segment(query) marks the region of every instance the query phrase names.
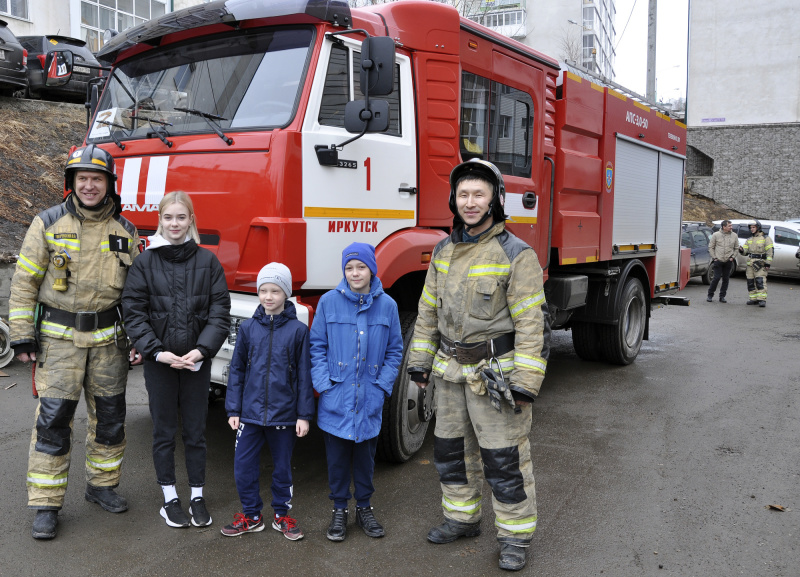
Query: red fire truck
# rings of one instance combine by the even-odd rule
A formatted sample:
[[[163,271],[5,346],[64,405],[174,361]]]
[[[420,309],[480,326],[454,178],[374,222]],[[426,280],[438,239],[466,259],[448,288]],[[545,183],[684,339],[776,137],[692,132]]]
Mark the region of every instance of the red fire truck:
[[[343,0],[218,0],[169,14],[118,34],[97,55],[113,68],[94,103],[86,142],[100,144],[115,157],[124,212],[145,237],[157,228],[157,206],[166,191],[184,190],[193,197],[203,245],[215,252],[225,268],[233,302],[230,340],[213,362],[213,390],[223,391],[238,324],[256,310],[256,272],[271,260],[291,267],[298,309],[310,323],[318,297],[341,280],[340,251],[353,240],[375,244],[381,281],[400,306],[407,345],[432,248],[451,231],[448,175],[455,165],[471,157],[495,162],[504,175],[509,229],[534,248],[544,269],[552,327],[571,329],[576,353],[583,359],[629,364],[648,335],[651,306],[668,301],[688,281],[688,258],[680,249],[686,126],[616,90],[563,70],[557,61],[460,16],[450,5],[410,0],[351,10]],[[405,461],[420,447],[434,410],[434,395],[417,389],[402,370],[386,408],[380,450],[387,459]]]

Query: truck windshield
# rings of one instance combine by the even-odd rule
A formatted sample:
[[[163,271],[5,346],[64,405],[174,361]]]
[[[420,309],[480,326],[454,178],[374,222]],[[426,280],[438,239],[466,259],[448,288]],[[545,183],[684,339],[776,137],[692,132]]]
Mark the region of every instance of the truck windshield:
[[[212,133],[208,117],[223,131],[286,126],[294,116],[314,34],[313,28],[293,28],[242,31],[192,41],[145,53],[124,62],[114,69],[101,99],[88,140],[92,142],[146,138],[154,135],[154,126],[162,126],[169,136],[191,133]]]

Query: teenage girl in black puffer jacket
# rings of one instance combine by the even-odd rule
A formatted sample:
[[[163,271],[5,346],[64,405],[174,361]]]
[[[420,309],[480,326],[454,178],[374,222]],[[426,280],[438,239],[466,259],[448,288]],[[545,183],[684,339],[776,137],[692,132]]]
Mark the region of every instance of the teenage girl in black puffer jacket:
[[[122,298],[126,331],[145,359],[144,374],[153,426],[153,456],[157,479],[164,493],[164,504],[159,512],[170,527],[189,527],[189,520],[177,496],[174,458],[175,442],[179,412],[181,417],[187,474],[191,492],[190,515],[194,526],[206,526],[212,522],[203,497],[206,460],[205,426],[207,416],[211,361],[228,335],[230,324],[230,299],[222,266],[214,254],[198,245],[199,239],[191,198],[184,192],[172,192],[165,195],[159,206],[159,225],[155,235],[149,238],[148,249],[136,259],[129,272]]]

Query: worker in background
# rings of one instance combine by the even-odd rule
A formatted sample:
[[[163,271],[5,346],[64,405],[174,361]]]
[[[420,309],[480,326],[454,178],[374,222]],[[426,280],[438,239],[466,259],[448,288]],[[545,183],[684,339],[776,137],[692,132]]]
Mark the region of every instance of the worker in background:
[[[747,305],[757,305],[765,308],[767,297],[767,276],[773,257],[774,249],[772,239],[763,232],[760,221],[755,220],[748,225],[752,236],[745,241],[744,245],[739,247],[739,252],[748,256],[746,274],[749,297]]]
[[[127,510],[126,500],[114,491],[119,483],[125,445],[126,386],[129,363],[140,364],[140,355],[130,348],[121,321],[120,298],[130,265],[139,252],[139,239],[135,227],[121,215],[120,197],[116,194],[114,159],[105,151],[93,145],[75,150],[68,158],[65,170],[66,201],[37,214],[26,234],[12,279],[10,302],[11,344],[19,361],[35,363],[35,385],[39,397],[29,451],[27,479],[29,508],[36,510],[31,535],[38,540],[56,537],[57,516],[64,503],[70,463],[73,420],[82,390],[85,396],[88,416],[86,442],[86,500],[100,505],[103,509],[117,514]]]
[[[441,483],[444,523],[428,531],[428,541],[439,544],[479,535],[482,512],[482,487],[485,479],[490,485],[500,550],[499,567],[508,570],[520,570],[525,566],[527,553],[538,520],[529,435],[531,431],[533,398],[537,395],[545,375],[549,346],[549,329],[543,285],[543,273],[534,250],[505,229],[503,176],[493,164],[474,158],[455,167],[450,176],[451,189],[449,207],[454,216],[454,231],[436,246],[419,303],[419,313],[410,347],[408,370],[412,380],[436,396],[437,413],[433,455]]]
[[[710,238],[708,247],[712,259],[713,279],[708,290],[707,301],[712,302],[718,284],[721,278],[722,282],[719,293],[719,302],[726,303],[726,296],[729,283],[729,278],[736,266],[735,256],[739,245],[738,236],[732,232],[732,224],[730,220],[722,220],[721,229],[715,232]]]

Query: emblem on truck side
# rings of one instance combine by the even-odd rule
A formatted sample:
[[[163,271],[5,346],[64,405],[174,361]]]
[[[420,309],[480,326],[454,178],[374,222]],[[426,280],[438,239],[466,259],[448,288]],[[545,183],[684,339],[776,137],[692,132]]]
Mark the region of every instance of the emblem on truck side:
[[[613,181],[613,164],[609,161],[606,166],[605,170],[605,174],[606,186],[607,192],[611,192]]]

